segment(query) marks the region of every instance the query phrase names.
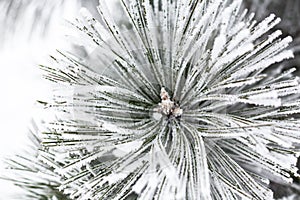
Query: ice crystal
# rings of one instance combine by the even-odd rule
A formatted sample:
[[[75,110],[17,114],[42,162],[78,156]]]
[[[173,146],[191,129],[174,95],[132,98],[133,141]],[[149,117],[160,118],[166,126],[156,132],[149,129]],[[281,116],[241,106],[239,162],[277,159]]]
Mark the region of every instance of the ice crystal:
[[[100,1],[98,9],[102,19],[101,23],[91,16],[86,9],[82,9],[82,16],[74,25],[80,34],[77,45],[86,47],[87,55],[83,56],[59,51],[57,55],[52,56],[52,63],[40,67],[46,71],[46,78],[59,84],[60,88],[55,91],[53,101],[44,102],[48,112],[55,111],[57,119],[46,124],[47,130],[41,135],[43,149],[40,153],[39,161],[50,167],[57,176],[61,178],[59,189],[74,199],[124,199],[128,198],[149,199],[273,199],[273,193],[268,187],[269,180],[291,182],[293,177],[298,175],[295,165],[299,151],[300,123],[298,116],[300,109],[299,93],[300,89],[298,77],[293,76],[294,69],[275,70],[270,67],[274,63],[293,57],[293,53],[285,49],[292,40],[291,36],[281,39],[281,31],[276,31],[268,36],[264,34],[281,21],[272,14],[260,23],[253,20],[254,15],[241,10],[241,0],[168,0],[164,1],[134,0],[120,0],[126,14],[122,24],[115,23],[111,12],[107,7],[104,1]],[[157,113],[163,116],[157,118]]]

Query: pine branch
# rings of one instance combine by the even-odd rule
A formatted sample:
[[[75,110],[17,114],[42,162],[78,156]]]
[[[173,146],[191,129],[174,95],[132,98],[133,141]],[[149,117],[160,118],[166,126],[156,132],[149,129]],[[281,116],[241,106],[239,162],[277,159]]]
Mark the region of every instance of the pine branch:
[[[241,1],[237,0],[191,1],[132,1],[120,0],[126,15],[126,26],[117,24],[103,0],[98,8],[103,23],[98,22],[87,10],[83,9],[81,18],[73,25],[79,35],[78,44],[85,47],[91,52],[85,57],[67,52],[58,51],[56,55],[51,56],[51,64],[41,65],[46,78],[58,84],[61,88],[56,90],[52,101],[44,102],[47,112],[55,112],[57,120],[45,122],[46,131],[41,134],[41,148],[38,154],[39,162],[49,170],[50,177],[58,181],[59,190],[73,199],[125,199],[131,196],[141,199],[273,199],[273,194],[269,187],[269,181],[292,183],[292,178],[298,176],[295,165],[299,152],[299,94],[300,90],[299,79],[293,75],[294,68],[282,73],[269,69],[271,65],[293,57],[292,51],[285,50],[292,41],[291,37],[281,38],[281,31],[276,31],[268,36],[264,35],[281,21],[272,14],[260,23],[253,20],[253,15],[240,11]]]

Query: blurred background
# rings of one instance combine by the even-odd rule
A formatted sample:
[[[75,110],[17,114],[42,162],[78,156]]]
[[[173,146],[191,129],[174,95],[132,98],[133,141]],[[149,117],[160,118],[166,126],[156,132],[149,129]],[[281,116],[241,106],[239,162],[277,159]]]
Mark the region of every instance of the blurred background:
[[[33,117],[40,115],[36,109],[36,100],[49,96],[52,86],[49,82],[43,80],[41,71],[39,69],[38,64],[44,63],[48,56],[57,49],[64,49],[69,45],[66,37],[68,30],[66,25],[68,20],[72,20],[78,16],[81,7],[86,7],[98,20],[99,16],[96,9],[99,0],[0,0],[0,89],[1,93],[0,98],[0,122],[1,128],[0,151],[0,170],[1,174],[5,173],[4,170],[3,158],[12,156],[25,147],[28,142],[27,134]],[[282,18],[281,24],[275,28],[283,29],[284,34],[293,36],[294,41],[291,47],[295,53],[295,59],[283,63],[282,65],[300,67],[300,0],[244,0],[244,7],[255,13],[258,21],[272,13]],[[293,199],[300,199],[298,195],[297,180],[295,179],[296,184],[295,187],[289,187],[276,184],[272,185],[277,198],[283,198],[289,196],[294,195]],[[0,181],[0,199],[6,199],[10,193],[18,192],[18,189],[8,182]],[[121,21],[122,15],[117,13],[120,8],[117,0],[108,0],[108,6]]]

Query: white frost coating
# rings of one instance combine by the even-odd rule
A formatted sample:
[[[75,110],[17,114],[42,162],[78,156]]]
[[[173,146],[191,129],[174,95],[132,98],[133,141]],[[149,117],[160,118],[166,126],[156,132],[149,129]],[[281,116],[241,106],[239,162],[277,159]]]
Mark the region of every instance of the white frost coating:
[[[95,59],[81,58],[66,54],[58,53],[50,67],[44,67],[49,79],[66,85],[66,90],[62,90],[47,107],[63,114],[50,122],[49,129],[42,136],[42,144],[46,152],[39,152],[42,163],[54,170],[53,176],[63,179],[59,188],[78,200],[123,199],[133,191],[139,195],[138,199],[146,200],[177,199],[225,200],[238,199],[254,199],[261,200],[273,198],[272,192],[260,182],[268,184],[269,180],[283,180],[289,182],[296,173],[294,165],[299,151],[300,123],[297,118],[291,118],[292,114],[300,113],[299,95],[300,91],[299,79],[294,77],[292,69],[282,73],[283,68],[266,69],[271,65],[294,56],[291,51],[284,50],[293,39],[289,37],[280,40],[281,31],[276,31],[268,37],[261,37],[281,20],[272,15],[260,23],[253,22],[253,15],[239,12],[241,1],[203,0],[179,1],[154,1],[152,6],[150,0],[140,1],[120,0],[126,15],[122,26],[115,22],[113,12],[101,0],[99,8],[103,23],[96,22],[84,8],[81,12],[84,20],[79,20],[83,44],[93,43],[97,55]]]
[[[81,8],[80,11],[81,16],[87,20],[87,21],[92,22],[98,34],[99,33],[101,37],[101,40],[105,40],[104,41],[109,39],[110,37],[110,36],[107,30],[97,21],[93,21],[93,17],[91,13],[85,8]]]
[[[230,51],[233,50],[237,45],[241,43],[241,41],[245,40],[245,38],[246,38],[250,35],[250,31],[251,30],[245,29],[243,30],[242,30],[235,36],[235,40],[232,40],[229,44],[227,48],[229,52]]]
[[[103,128],[112,132],[118,133],[121,134],[129,134],[129,131],[121,128],[116,125],[110,123],[104,122],[102,126]]]
[[[276,25],[281,21],[280,18],[275,18],[277,17],[273,14],[270,14],[266,19],[261,22],[255,27],[255,30],[249,39],[254,40],[261,36],[261,35],[265,33]]]
[[[125,173],[121,173],[115,174],[117,173],[113,173],[111,174],[104,179],[104,182],[109,181],[107,182],[111,185],[127,177],[129,175]]]
[[[113,154],[118,157],[124,156],[130,152],[136,150],[140,147],[141,147],[142,143],[142,141],[132,141],[134,142],[129,142],[124,144],[116,145],[117,150],[114,150]]]
[[[216,60],[216,59],[219,55],[220,53],[223,49],[226,42],[226,37],[223,32],[223,30],[218,37],[216,39],[214,43],[214,45],[212,53],[212,60]]]
[[[232,74],[232,78],[237,78],[250,73],[251,72],[258,70],[263,69],[270,65],[281,61],[285,59],[293,58],[293,52],[291,51],[285,51],[275,56],[268,59],[262,60],[259,62],[251,66],[248,66],[248,68],[243,68]],[[278,47],[280,47],[279,44]]]
[[[271,92],[266,92],[258,94],[253,94],[248,97],[249,100],[251,100],[259,102],[265,100],[267,101],[268,99],[271,100],[273,99],[276,100],[278,99],[279,101],[278,97],[278,93],[275,91],[269,91]],[[280,104],[276,106],[278,106],[281,104],[279,103]]]
[[[263,75],[259,77],[254,77],[243,79],[239,79],[232,82],[225,81],[215,86],[217,87],[213,88],[211,89],[213,90],[217,90],[227,88],[239,87],[241,86],[250,85],[255,83],[261,80],[267,76]]]
[[[214,74],[219,71],[220,67],[225,65],[231,62],[240,56],[252,50],[253,50],[254,46],[253,44],[249,43],[247,44],[246,44],[237,48],[228,54],[224,56],[220,59],[218,59],[215,65],[214,64],[211,70],[210,69],[211,74]]]
[[[232,16],[234,9],[236,9],[238,4],[239,5],[242,3],[238,1],[234,1],[230,6],[225,9],[224,10],[221,17],[222,17],[222,19],[219,36],[215,39],[213,48],[212,49],[211,59],[214,61],[224,49],[225,45],[226,41],[227,43],[227,37],[226,39],[228,25],[229,21]]]
[[[151,176],[154,176],[150,174],[146,174],[142,176],[145,177],[140,179],[134,184],[134,187],[133,185],[132,190],[138,194],[142,194],[141,193],[143,189],[147,184],[147,180],[150,179]]]

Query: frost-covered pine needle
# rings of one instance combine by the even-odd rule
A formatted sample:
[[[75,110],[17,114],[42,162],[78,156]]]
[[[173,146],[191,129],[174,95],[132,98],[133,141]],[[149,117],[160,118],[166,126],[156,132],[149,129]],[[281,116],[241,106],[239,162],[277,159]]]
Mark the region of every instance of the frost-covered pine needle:
[[[20,192],[16,192],[8,197],[9,196],[2,196],[11,199],[36,199],[59,200],[69,200],[68,196],[63,194],[58,188],[61,181],[60,177],[56,176],[55,172],[53,172],[52,167],[41,162],[36,158],[39,156],[47,155],[47,151],[43,153],[44,149],[41,146],[41,141],[37,138],[38,130],[34,122],[30,134],[30,139],[32,143],[27,149],[22,152],[22,154],[6,160],[6,165],[9,166],[8,170],[13,172],[2,175],[2,179],[8,180],[12,182],[16,185],[24,189],[25,191],[24,193]]]
[[[292,52],[285,49],[292,40],[292,37],[280,38],[282,31],[276,31],[268,36],[264,34],[281,21],[272,14],[260,23],[253,20],[254,15],[240,10],[241,0],[168,0],[164,1],[134,0],[120,0],[126,14],[124,24],[115,23],[112,11],[108,9],[104,1],[100,1],[98,9],[102,19],[101,24],[96,20],[83,8],[82,17],[73,24],[81,34],[77,43],[87,48],[87,54],[84,58],[70,53],[58,51],[57,55],[53,56],[51,64],[40,66],[47,72],[45,77],[60,86],[51,102],[44,102],[47,112],[55,111],[57,119],[46,124],[47,130],[41,135],[43,149],[40,153],[39,160],[51,168],[61,182],[59,189],[74,199],[117,199],[136,198],[144,200],[159,199],[273,199],[272,191],[268,187],[269,181],[292,182],[292,177],[297,176],[296,160],[299,153],[300,123],[298,116],[300,109],[299,93],[300,89],[298,77],[293,76],[294,69],[273,70],[271,65],[294,56]]]

